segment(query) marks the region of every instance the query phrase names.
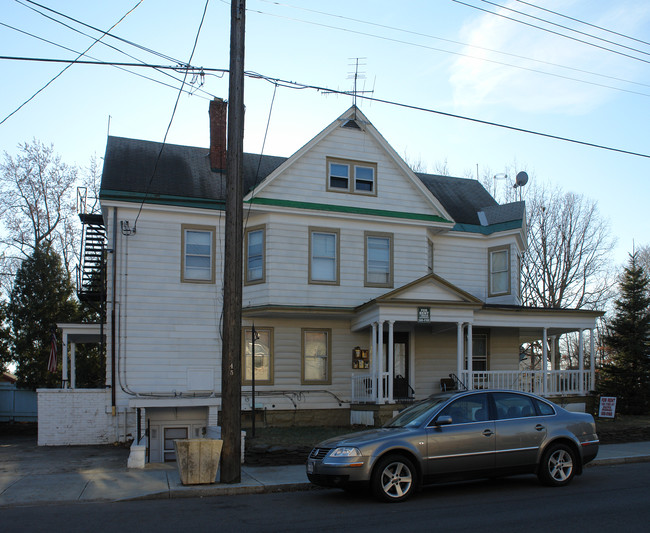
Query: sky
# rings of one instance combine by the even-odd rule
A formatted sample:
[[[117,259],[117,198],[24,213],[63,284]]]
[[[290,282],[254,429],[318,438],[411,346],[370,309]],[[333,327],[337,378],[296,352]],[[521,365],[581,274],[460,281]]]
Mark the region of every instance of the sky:
[[[246,106],[244,151],[289,157],[353,104],[353,96],[271,83],[269,78],[340,91],[352,91],[357,71],[357,91],[382,102],[357,99],[357,104],[401,157],[433,174],[446,165],[450,175],[463,177],[496,176],[498,186],[510,186],[517,171],[525,169],[533,180],[594,199],[618,242],[612,260],[622,265],[634,246],[650,245],[646,208],[650,195],[650,150],[648,130],[650,103],[650,42],[650,5],[646,0],[459,0],[285,0],[247,0],[245,70],[262,76],[246,78],[244,96]],[[165,138],[171,144],[208,146],[208,103],[214,96],[228,98],[228,74],[204,71],[204,76],[189,75],[174,111],[184,73],[131,67],[127,70],[105,65],[72,65],[14,114],[8,116],[62,71],[67,64],[0,59],[0,151],[16,156],[19,144],[35,139],[51,145],[66,163],[87,167],[91,158],[104,156],[107,134],[161,142]],[[83,59],[171,66],[186,63],[206,69],[229,69],[230,1],[210,0],[199,32],[206,0],[113,0],[109,1],[39,0],[49,11],[25,0],[0,0],[0,56],[74,60],[101,35],[71,19],[111,34],[92,46]],[[492,126],[449,116],[456,115],[641,154],[631,155]]]

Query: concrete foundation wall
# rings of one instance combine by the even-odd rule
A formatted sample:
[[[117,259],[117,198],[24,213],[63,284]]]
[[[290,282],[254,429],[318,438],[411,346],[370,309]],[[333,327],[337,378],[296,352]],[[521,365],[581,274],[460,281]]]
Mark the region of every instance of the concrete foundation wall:
[[[110,408],[110,392],[102,389],[38,389],[38,446],[106,444],[121,440],[118,435],[118,422],[120,414],[113,417]],[[122,413],[123,423],[126,427],[126,413]]]

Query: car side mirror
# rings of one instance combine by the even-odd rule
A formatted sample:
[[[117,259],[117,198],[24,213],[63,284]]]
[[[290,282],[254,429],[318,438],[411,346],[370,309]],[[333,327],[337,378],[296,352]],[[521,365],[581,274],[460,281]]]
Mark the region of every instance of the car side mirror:
[[[444,415],[436,418],[433,424],[437,426],[448,425],[452,423],[452,417],[448,415]]]

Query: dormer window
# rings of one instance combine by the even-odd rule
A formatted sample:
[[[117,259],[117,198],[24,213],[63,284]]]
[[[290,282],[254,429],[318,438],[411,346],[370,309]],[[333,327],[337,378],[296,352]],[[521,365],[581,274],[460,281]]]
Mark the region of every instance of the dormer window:
[[[372,163],[331,158],[327,158],[328,177],[327,188],[330,191],[343,192],[370,195],[376,195],[376,181],[377,167],[376,163]]]

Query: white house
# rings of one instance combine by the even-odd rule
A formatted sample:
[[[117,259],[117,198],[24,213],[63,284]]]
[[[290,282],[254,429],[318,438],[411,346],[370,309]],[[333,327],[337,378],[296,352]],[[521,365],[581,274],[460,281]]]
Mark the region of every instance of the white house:
[[[500,206],[476,180],[414,173],[358,108],[353,106],[289,158],[244,154],[245,205],[242,370],[242,410],[251,410],[251,380],[254,371],[257,415],[269,424],[376,424],[402,404],[428,396],[446,386],[522,388],[547,396],[585,397],[594,387],[593,361],[585,371],[583,331],[589,330],[593,356],[593,332],[599,312],[521,307],[519,263],[526,246],[525,206],[520,202]],[[225,174],[225,102],[212,101],[210,149],[108,137],[101,188],[102,226],[107,239],[106,300],[107,391],[101,391],[104,417],[118,440],[149,434],[149,461],[173,458],[173,439],[199,435],[208,427],[218,425],[221,402],[221,339]],[[555,354],[544,351],[544,370],[520,372],[520,347],[525,343],[580,331],[580,370],[552,370]],[[253,324],[256,332],[254,362],[252,346]]]

